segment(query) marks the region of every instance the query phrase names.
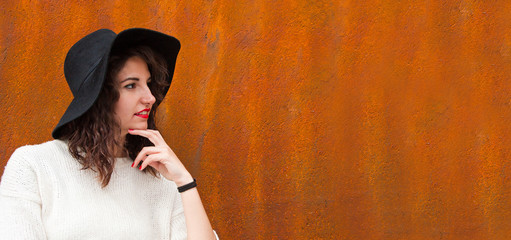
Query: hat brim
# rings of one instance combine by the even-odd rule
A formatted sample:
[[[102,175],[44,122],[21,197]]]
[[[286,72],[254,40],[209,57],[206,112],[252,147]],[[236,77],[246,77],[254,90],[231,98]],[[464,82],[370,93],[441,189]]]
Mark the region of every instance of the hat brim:
[[[75,95],[59,122],[52,132],[53,139],[59,139],[61,135],[61,130],[64,125],[78,118],[88,111],[93,105],[97,99],[101,91],[107,73],[108,61],[109,57],[112,52],[118,51],[132,47],[142,45],[149,47],[162,56],[167,61],[168,75],[167,79],[168,86],[162,89],[163,97],[168,92],[174,73],[177,56],[181,46],[179,41],[173,37],[162,33],[147,29],[139,28],[132,28],[121,32],[116,36],[110,47],[93,71],[89,74],[84,82],[89,83],[83,85]]]

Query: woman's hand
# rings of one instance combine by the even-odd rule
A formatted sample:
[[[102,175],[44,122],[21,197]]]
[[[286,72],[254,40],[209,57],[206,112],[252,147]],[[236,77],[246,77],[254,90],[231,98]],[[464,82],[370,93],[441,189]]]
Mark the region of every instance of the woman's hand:
[[[177,186],[181,186],[193,181],[193,178],[172,150],[166,143],[159,131],[150,129],[144,130],[133,130],[129,129],[129,134],[142,136],[150,140],[155,146],[144,147],[139,153],[134,161],[132,167],[138,166],[141,160],[142,162],[140,169],[141,170],[145,169],[148,165],[154,168],[163,176],[167,179],[175,182]]]
[[[167,179],[175,182],[177,186],[181,186],[193,181],[193,179],[187,170],[164,140],[160,133],[155,130],[128,130],[129,134],[142,136],[147,138],[156,146],[152,147],[144,147],[137,156],[132,166],[137,166],[142,161],[140,169],[142,170],[149,165],[154,168]],[[194,188],[182,193],[181,195],[186,222],[188,239],[217,239],[214,233],[196,188]]]

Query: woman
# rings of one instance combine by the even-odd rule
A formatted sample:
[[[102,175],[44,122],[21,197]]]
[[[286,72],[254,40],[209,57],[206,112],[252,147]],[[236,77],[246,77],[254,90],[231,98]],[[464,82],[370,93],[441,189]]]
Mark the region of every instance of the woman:
[[[180,45],[177,39],[161,33],[145,29],[129,29],[117,34],[105,28],[88,35],[76,43],[68,52],[64,65],[65,76],[74,98],[52,133],[54,140],[42,144],[18,148],[9,159],[0,184],[0,239],[216,239],[201,202],[195,181],[155,128],[154,115],[171,82]]]

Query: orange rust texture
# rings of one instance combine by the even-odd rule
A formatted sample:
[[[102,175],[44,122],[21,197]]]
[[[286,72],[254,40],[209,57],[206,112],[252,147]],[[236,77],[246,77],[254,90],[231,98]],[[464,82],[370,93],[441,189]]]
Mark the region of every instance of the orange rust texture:
[[[511,2],[506,0],[486,1],[375,1],[309,1],[305,0],[263,1],[218,0],[214,1],[111,1],[20,0],[0,2],[0,106],[4,120],[0,127],[0,166],[4,165],[16,147],[50,140],[50,133],[72,97],[63,77],[63,61],[68,48],[82,36],[104,26],[118,31],[130,27],[146,27],[172,34],[183,42],[172,88],[159,113],[161,129],[168,142],[199,182],[202,196],[214,227],[222,239],[505,239],[511,236],[511,39]]]

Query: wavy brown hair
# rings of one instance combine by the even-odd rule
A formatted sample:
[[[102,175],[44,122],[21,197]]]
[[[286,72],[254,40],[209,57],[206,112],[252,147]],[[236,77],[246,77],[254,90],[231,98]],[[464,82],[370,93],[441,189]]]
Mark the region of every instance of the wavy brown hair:
[[[114,107],[119,98],[117,75],[124,66],[128,59],[135,56],[142,58],[147,64],[151,77],[151,81],[148,85],[156,100],[151,109],[148,120],[148,129],[156,129],[155,120],[156,109],[163,99],[164,95],[163,90],[167,88],[169,84],[166,79],[169,77],[166,62],[160,55],[147,46],[139,46],[115,52],[112,52],[109,58],[107,75],[98,98],[91,108],[83,115],[62,127],[62,133],[60,139],[68,141],[68,147],[71,154],[82,166],[83,170],[90,169],[98,173],[98,179],[102,187],[106,187],[110,180],[115,164],[116,155],[119,149],[123,149],[126,157],[127,156],[134,160],[144,146],[154,146],[148,139],[140,136],[127,134],[124,143],[120,140],[121,131],[119,122],[114,113]],[[143,171],[151,174],[156,177],[158,176],[156,170],[149,166]]]

